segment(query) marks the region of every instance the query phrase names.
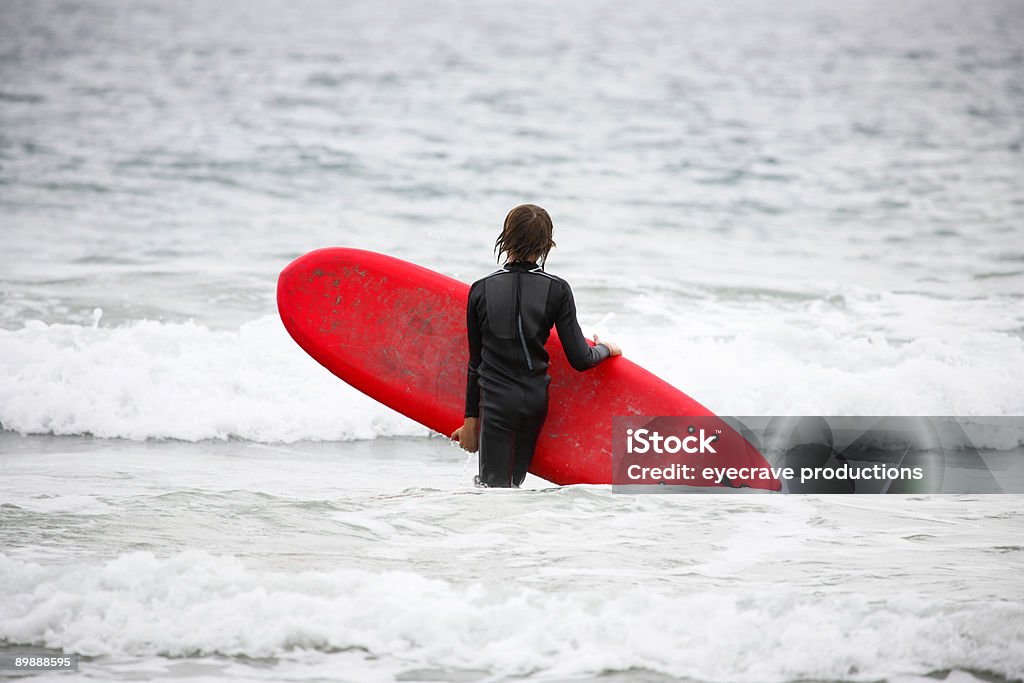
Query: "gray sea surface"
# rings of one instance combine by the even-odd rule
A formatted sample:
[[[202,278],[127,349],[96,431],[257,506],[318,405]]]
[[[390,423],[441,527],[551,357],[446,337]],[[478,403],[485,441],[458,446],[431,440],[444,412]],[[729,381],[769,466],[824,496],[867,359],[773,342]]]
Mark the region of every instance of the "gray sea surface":
[[[275,277],[293,258],[318,247],[341,245],[386,252],[469,282],[494,269],[493,244],[508,209],[529,200],[550,210],[557,244],[547,268],[572,282],[583,330],[621,343],[626,355],[722,415],[1024,415],[1024,4],[1013,0],[722,2],[431,2],[0,0],[0,650],[80,653],[78,674],[41,673],[30,680],[478,681],[731,682],[1021,680],[1024,676],[1023,530],[1020,496],[629,496],[590,486],[554,487],[531,477],[528,491],[480,493],[468,484],[477,464],[439,437],[346,387],[304,354],[285,333],[275,309]],[[1004,463],[1024,444],[1024,436],[1002,433],[975,444]]]

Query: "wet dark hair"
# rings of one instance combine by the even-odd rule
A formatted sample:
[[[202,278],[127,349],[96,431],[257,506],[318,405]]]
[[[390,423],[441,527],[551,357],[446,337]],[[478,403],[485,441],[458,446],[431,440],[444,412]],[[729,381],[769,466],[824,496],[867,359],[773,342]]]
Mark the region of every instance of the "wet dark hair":
[[[526,259],[539,253],[538,262],[542,265],[551,249],[556,245],[552,238],[553,230],[552,221],[546,210],[533,204],[523,204],[512,209],[506,217],[503,229],[495,243],[495,251],[500,261],[502,254],[507,254],[509,258]]]

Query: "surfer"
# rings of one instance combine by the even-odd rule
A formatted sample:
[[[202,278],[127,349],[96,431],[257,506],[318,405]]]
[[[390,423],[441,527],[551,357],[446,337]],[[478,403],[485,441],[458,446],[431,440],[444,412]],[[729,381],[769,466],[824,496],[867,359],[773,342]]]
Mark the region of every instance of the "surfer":
[[[586,371],[612,356],[622,355],[618,345],[594,338],[595,346],[589,346],[579,327],[572,291],[566,281],[544,271],[544,263],[554,243],[552,221],[544,208],[526,203],[510,211],[494,247],[499,259],[506,254],[505,266],[471,285],[467,310],[467,328],[470,356],[468,366],[464,425],[450,435],[466,451],[479,453],[479,473],[473,481],[483,487],[518,487],[525,478],[548,411],[549,356],[544,346],[554,325],[570,365],[578,371]]]

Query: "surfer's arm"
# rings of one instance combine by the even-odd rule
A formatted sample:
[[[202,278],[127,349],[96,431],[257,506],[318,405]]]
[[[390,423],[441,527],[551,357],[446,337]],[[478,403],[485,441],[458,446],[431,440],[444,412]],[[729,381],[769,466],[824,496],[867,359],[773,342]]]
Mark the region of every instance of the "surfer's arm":
[[[590,347],[583,335],[577,320],[577,314],[573,294],[568,284],[563,281],[559,313],[556,319],[556,326],[561,343],[571,366],[581,372],[590,369],[611,356],[611,350],[603,342]]]
[[[482,336],[477,311],[474,288],[471,290],[467,307],[467,333],[469,344],[469,360],[467,370],[466,399],[464,417],[478,417],[480,394],[478,381],[479,377],[478,371],[481,360]]]

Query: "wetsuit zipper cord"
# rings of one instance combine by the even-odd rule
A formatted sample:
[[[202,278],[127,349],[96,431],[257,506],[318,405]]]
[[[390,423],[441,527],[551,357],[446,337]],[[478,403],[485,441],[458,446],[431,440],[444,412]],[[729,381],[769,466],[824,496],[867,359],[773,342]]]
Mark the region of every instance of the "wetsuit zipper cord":
[[[528,369],[533,370],[533,365],[527,347],[523,331],[520,306],[520,273],[516,270],[515,277],[516,281],[515,308],[516,322],[518,334],[521,343]]]

